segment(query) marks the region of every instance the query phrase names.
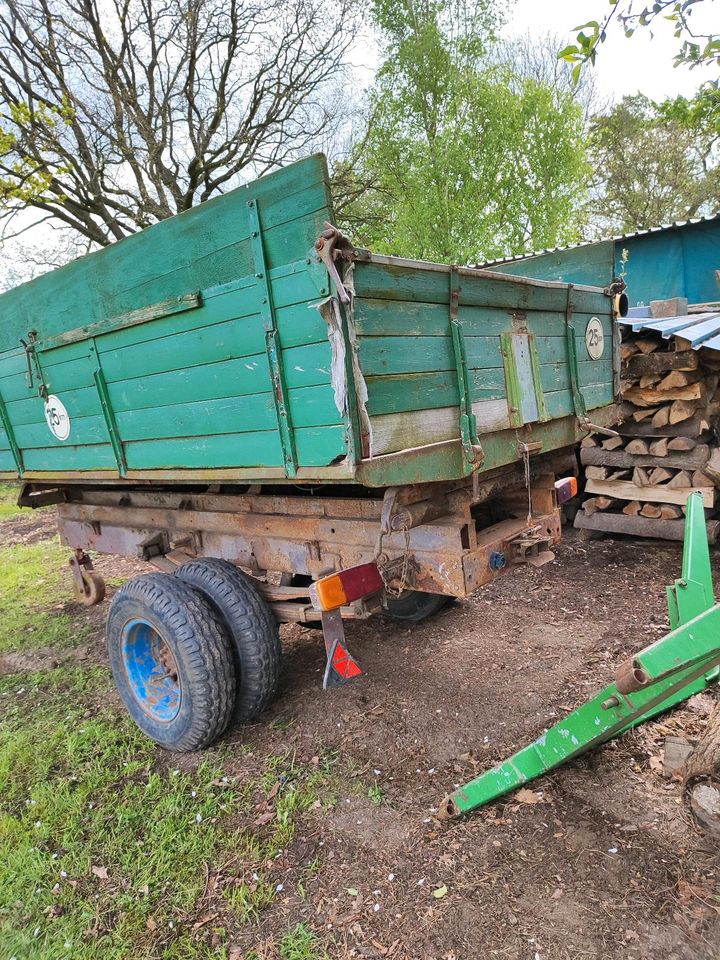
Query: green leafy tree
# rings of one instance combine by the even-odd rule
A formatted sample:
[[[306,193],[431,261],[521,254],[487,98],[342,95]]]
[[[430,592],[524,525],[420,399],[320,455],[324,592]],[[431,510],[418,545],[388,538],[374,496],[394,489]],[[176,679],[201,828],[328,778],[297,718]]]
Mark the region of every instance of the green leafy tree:
[[[698,109],[695,101],[681,98],[656,105],[643,94],[625,98],[606,114],[595,118],[592,128],[592,157],[596,180],[590,205],[591,219],[597,234],[632,231],[720,211],[720,169],[717,149],[720,138],[716,129]]]
[[[341,212],[358,240],[380,251],[443,261],[475,262],[506,254],[516,253],[577,239],[586,168],[582,112],[570,96],[527,76],[518,76],[507,64],[493,62],[490,54],[497,26],[495,4],[481,2],[468,6],[448,0],[376,0],[373,16],[386,39],[385,57],[371,95],[369,126],[357,163],[341,170],[347,191],[355,194]]]

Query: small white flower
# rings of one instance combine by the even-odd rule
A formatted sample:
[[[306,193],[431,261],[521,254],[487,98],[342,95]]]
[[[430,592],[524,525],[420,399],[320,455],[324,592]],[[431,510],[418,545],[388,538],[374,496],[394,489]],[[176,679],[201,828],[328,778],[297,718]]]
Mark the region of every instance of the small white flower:
[[[196,822],[198,823],[202,822],[203,817],[202,816],[202,815],[198,813],[195,818]]]

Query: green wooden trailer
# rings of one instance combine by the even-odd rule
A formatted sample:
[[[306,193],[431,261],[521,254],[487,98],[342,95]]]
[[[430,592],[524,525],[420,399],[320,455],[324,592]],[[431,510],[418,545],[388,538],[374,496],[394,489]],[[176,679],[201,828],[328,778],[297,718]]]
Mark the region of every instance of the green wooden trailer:
[[[114,596],[108,626],[111,661],[121,692],[140,725],[159,741],[188,750],[208,741],[228,723],[230,701],[241,720],[256,715],[274,693],[279,665],[277,621],[323,622],[327,652],[326,685],[359,671],[343,644],[342,621],[379,611],[414,620],[436,609],[448,596],[463,597],[520,561],[545,561],[560,533],[556,475],[573,472],[573,446],[588,428],[610,424],[618,385],[613,290],[548,282],[377,255],[356,247],[335,229],[325,158],[317,154],[0,295],[0,477],[21,479],[23,506],[57,503],[61,536],[74,551],[71,561],[77,598],[89,603],[102,600],[104,585],[92,568],[89,550],[141,556],[163,571],[136,579]],[[200,692],[168,610],[186,610],[191,597],[209,602],[191,631],[213,691]],[[200,720],[202,698],[217,704]]]

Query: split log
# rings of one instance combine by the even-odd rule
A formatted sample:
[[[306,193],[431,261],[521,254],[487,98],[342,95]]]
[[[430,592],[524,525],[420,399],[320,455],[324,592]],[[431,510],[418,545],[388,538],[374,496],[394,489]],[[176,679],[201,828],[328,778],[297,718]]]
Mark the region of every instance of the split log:
[[[715,484],[720,485],[720,449],[714,449],[706,464],[704,465],[703,470],[707,476],[711,478]]]
[[[710,487],[714,485],[712,479],[702,471],[698,469],[693,472],[692,477],[692,487]]]
[[[620,356],[622,361],[625,361],[634,355],[640,353],[639,348],[634,341],[623,341],[620,346]]]
[[[639,338],[634,341],[638,349],[644,354],[650,354],[659,348],[661,344],[660,340],[645,338]]]
[[[598,441],[594,435],[591,434],[584,437],[581,442],[580,446],[583,448],[598,447]]]
[[[683,511],[681,507],[677,505],[664,503],[659,505],[661,518],[669,520],[678,519],[682,518],[683,514]]]
[[[577,512],[574,524],[575,528],[589,531],[609,533],[619,533],[648,538],[657,538],[676,541],[683,541],[685,523],[684,519],[670,520],[655,520],[639,516],[628,516],[621,513],[599,512],[592,516],[585,515],[582,510]],[[720,527],[720,521],[708,520],[706,526],[710,542],[716,541]]]
[[[622,509],[622,513],[628,516],[635,516],[639,514],[642,506],[640,502],[635,500],[626,504]]]
[[[697,407],[697,403],[686,399],[679,398],[674,401],[669,411],[669,423],[674,424],[688,419],[693,416]],[[663,424],[659,424],[661,427]]]
[[[647,518],[656,519],[660,519],[662,515],[660,506],[650,503],[645,503],[640,510],[640,515]]]
[[[673,488],[669,485],[655,486],[650,485],[642,486],[631,482],[621,481],[614,481],[586,480],[586,493],[601,495],[624,500],[640,500],[641,502],[672,503],[680,506],[684,505],[692,488]],[[699,488],[696,492],[701,493],[704,507],[713,508],[715,500],[715,488]]]
[[[664,458],[668,456],[669,443],[668,438],[663,437],[650,443],[649,448],[649,452],[652,456]]]
[[[707,444],[697,444],[693,450],[676,452],[668,450],[666,456],[662,457],[653,456],[652,452],[646,455],[628,453],[629,447],[621,450],[607,451],[600,448],[585,449],[580,451],[580,460],[583,465],[597,465],[606,467],[625,468],[662,466],[680,469],[697,470],[705,470],[711,450]]]
[[[640,487],[649,486],[650,484],[649,474],[647,470],[642,467],[635,467],[632,476],[632,483]]]
[[[655,425],[651,422],[636,423],[627,421],[615,428],[623,435],[627,437],[634,436],[649,436],[655,438],[659,436],[696,438],[700,437],[707,428],[704,424],[704,414],[703,418],[699,416],[671,425],[667,421],[661,425]],[[669,415],[669,407],[661,408]]]
[[[653,429],[659,429],[667,425],[670,421],[670,406],[663,406],[652,416],[651,424]]]
[[[720,707],[716,707],[709,719],[704,734],[688,758],[685,767],[684,794],[693,818],[700,828],[720,837]]]
[[[636,422],[640,422],[653,416],[657,413],[659,408],[655,407],[650,408],[643,408],[635,410],[632,414],[633,420]]]
[[[681,297],[673,297],[661,300],[651,300],[649,304],[651,316],[656,319],[681,317],[688,315],[688,299]]]
[[[637,386],[623,392],[624,399],[642,407],[654,406],[667,400],[684,401],[699,401],[703,395],[703,383],[699,381],[682,387],[666,390],[649,388],[643,389]]]
[[[606,479],[608,475],[608,471],[607,468],[600,466],[595,466],[591,465],[586,467],[585,474],[587,478],[596,479]]]
[[[692,371],[688,372],[679,370],[673,370],[660,380],[658,387],[660,391],[679,389],[692,385],[702,379],[702,374],[696,371]]]
[[[638,438],[631,441],[626,445],[625,450],[629,453],[635,455],[647,455],[649,452],[649,445],[647,441],[640,438]]]
[[[689,437],[681,436],[669,438],[667,445],[667,449],[671,451],[690,451],[696,446],[697,440]]]
[[[659,352],[648,355],[641,354],[636,351],[636,355],[632,356],[627,363],[627,370],[629,374],[637,376],[652,373],[657,373],[661,374],[671,370],[694,370],[698,368],[698,355],[694,350],[687,351],[675,351]]]
[[[597,496],[584,501],[581,508],[591,515],[598,511],[608,510],[618,504],[616,499],[604,496]]]
[[[657,485],[665,483],[673,478],[673,472],[663,467],[656,467],[649,473],[649,482],[653,485]]]
[[[625,441],[621,436],[617,436],[615,437],[611,437],[603,440],[601,445],[603,449],[608,450],[614,450],[619,448],[623,446]]]
[[[641,389],[652,388],[657,384],[660,389],[661,375],[655,374],[645,374],[640,377],[639,386]]]
[[[692,476],[688,470],[679,470],[672,478],[667,485],[670,489],[686,489],[692,487]]]

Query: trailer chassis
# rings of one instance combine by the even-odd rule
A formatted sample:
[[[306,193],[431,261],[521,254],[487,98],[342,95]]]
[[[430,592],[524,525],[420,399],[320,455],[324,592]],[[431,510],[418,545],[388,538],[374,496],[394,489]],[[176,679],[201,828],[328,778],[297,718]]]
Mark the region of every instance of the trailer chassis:
[[[343,487],[301,488],[218,485],[204,487],[101,485],[91,483],[25,484],[18,503],[31,507],[56,503],[61,541],[73,550],[71,561],[77,599],[90,605],[103,597],[87,551],[139,558],[168,573],[194,557],[214,557],[232,561],[250,575],[278,621],[322,624],[327,658],[325,685],[359,675],[362,671],[344,646],[344,619],[364,619],[383,610],[389,598],[410,590],[462,599],[522,563],[543,564],[554,557],[550,549],[561,537],[555,482],[558,473],[573,473],[577,464],[572,450],[562,450],[478,477],[452,482],[393,487],[378,491]],[[322,610],[310,589],[314,582],[366,564],[377,564],[384,589],[356,598],[336,610]],[[330,669],[332,662],[345,657],[340,671]]]

